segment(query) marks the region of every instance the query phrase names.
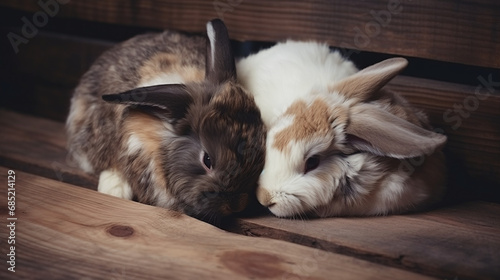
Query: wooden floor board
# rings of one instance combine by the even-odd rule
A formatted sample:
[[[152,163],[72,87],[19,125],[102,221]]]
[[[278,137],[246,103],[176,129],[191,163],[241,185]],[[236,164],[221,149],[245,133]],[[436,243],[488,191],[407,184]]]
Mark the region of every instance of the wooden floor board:
[[[337,277],[344,279],[431,279],[425,276],[360,260],[354,258],[297,245],[288,242],[263,238],[255,238],[229,233],[190,217],[172,211],[120,199],[53,180],[21,172],[16,172],[16,227],[15,231],[16,273],[17,279],[28,279],[35,276],[40,279],[73,279],[77,278],[106,279],[118,278],[123,279],[238,279],[261,278],[281,279],[286,278],[330,279]],[[3,268],[0,272],[0,279],[11,279],[12,273]],[[0,232],[0,238],[5,241],[9,233],[5,225]],[[1,180],[6,182],[8,169],[0,167]],[[7,190],[1,190],[0,199],[7,201]],[[7,246],[1,246],[0,251],[4,257],[7,253]],[[5,222],[8,211],[2,211],[0,216]]]
[[[496,264],[500,263],[500,205],[480,202],[471,202],[424,213],[398,216],[358,218],[333,218],[310,220],[300,220],[278,219],[269,216],[244,219],[239,226],[243,234],[271,237],[351,255],[379,261],[383,263],[429,273],[443,277],[473,277],[494,279],[500,276],[500,269]]]
[[[72,162],[67,157],[64,124],[40,118],[32,117],[17,113],[0,110],[0,146],[0,165],[44,176],[50,178],[79,185],[85,187],[93,189],[97,189],[97,182],[96,178],[83,172]]]

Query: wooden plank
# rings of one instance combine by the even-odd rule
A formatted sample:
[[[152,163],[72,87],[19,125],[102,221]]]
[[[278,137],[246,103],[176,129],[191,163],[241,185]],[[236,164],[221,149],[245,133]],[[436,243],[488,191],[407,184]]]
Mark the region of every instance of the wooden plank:
[[[189,279],[202,278],[234,279],[267,278],[278,279],[288,278],[329,279],[333,277],[345,279],[430,279],[425,276],[348,257],[277,240],[247,237],[226,232],[192,218],[164,209],[127,201],[63,183],[21,172],[16,172],[15,246],[15,276],[24,279],[35,277],[42,279],[72,279],[76,278],[107,279],[115,278],[138,279]],[[6,240],[12,233],[3,225],[0,235],[1,240]],[[0,277],[4,280],[13,276],[5,267],[0,272]],[[3,243],[1,250],[3,258],[13,249]],[[2,183],[7,181],[7,168],[0,168]],[[0,200],[7,201],[6,188],[2,188]],[[1,217],[4,222],[8,216],[8,212],[2,207]]]
[[[329,251],[340,253],[374,261],[393,266],[402,267],[448,279],[499,279],[500,273],[500,205],[481,202],[473,202],[413,215],[364,218],[336,218],[309,220],[297,220],[279,219],[270,216],[242,219],[233,230],[248,235],[275,238]]]
[[[387,87],[406,97],[412,104],[428,113],[431,122],[437,131],[445,133],[448,137],[447,148],[452,155],[464,163],[465,171],[475,177],[480,177],[491,182],[500,183],[500,141],[500,101],[499,88],[491,88],[491,92],[485,87],[479,78],[477,86],[469,86],[402,76],[397,76]],[[489,77],[483,77],[486,81]]]
[[[109,42],[84,38],[47,33],[40,31],[37,37],[28,44],[22,46],[24,50],[15,55],[5,49],[0,55],[2,62],[0,66],[2,89],[2,106],[4,106],[23,113],[32,114],[64,122],[69,110],[70,97],[80,78],[90,67],[92,62],[103,52],[114,44]]]
[[[27,116],[17,113],[0,110],[0,149],[0,165],[37,174],[49,178],[79,185],[88,188],[97,189],[97,179],[84,173],[74,164],[67,159],[66,140],[64,124],[44,119]]]
[[[207,21],[216,17],[223,18],[229,27],[232,38],[239,40],[277,41],[289,38],[308,40],[312,39],[325,41],[332,46],[429,59],[495,68],[500,68],[500,38],[498,34],[500,3],[494,0],[468,1],[399,1],[392,0],[384,1],[305,1],[229,1],[224,0],[210,1],[195,0],[177,1],[160,1],[156,0],[136,1],[72,1],[59,7],[56,17],[81,19],[91,21],[155,28],[165,28],[203,33]],[[0,6],[7,7],[34,13],[42,10],[37,1],[3,0]],[[24,23],[19,19],[20,28]]]
[[[16,73],[23,76],[33,77],[48,84],[71,88],[75,87],[81,77],[90,67],[100,54],[112,47],[115,43],[107,41],[86,38],[75,36],[70,36],[53,33],[47,33],[42,30],[37,35],[36,39],[23,46],[23,50],[15,55],[11,53],[1,54],[8,62],[0,67],[4,68],[8,68],[11,73]]]

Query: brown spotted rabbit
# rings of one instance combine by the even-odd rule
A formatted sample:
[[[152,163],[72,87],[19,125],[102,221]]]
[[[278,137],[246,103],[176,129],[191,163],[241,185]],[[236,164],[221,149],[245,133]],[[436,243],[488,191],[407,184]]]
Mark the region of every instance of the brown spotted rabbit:
[[[68,145],[70,154],[83,170],[99,175],[98,191],[123,198],[177,210],[206,221],[215,222],[221,217],[243,210],[254,193],[264,163],[265,143],[265,130],[259,111],[252,97],[237,83],[234,60],[227,31],[222,21],[214,20],[207,24],[208,39],[200,36],[189,36],[170,31],[157,34],[140,35],[120,44],[103,54],[82,78],[74,93],[67,123]]]

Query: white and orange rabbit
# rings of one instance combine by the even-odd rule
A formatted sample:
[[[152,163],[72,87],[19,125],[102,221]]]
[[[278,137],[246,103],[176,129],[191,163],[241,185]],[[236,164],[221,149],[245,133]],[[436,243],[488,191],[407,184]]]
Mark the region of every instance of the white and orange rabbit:
[[[238,79],[254,96],[268,131],[266,143],[266,160],[257,191],[258,200],[276,216],[287,217],[307,215],[320,217],[378,215],[407,212],[422,209],[439,200],[444,193],[446,173],[444,156],[441,150],[447,137],[432,131],[426,116],[414,108],[402,96],[382,88],[407,66],[407,61],[402,58],[389,59],[359,71],[353,63],[343,58],[338,52],[330,50],[326,45],[313,42],[286,41],[243,59],[237,63]],[[405,161],[415,158],[424,159],[422,164],[409,168]]]

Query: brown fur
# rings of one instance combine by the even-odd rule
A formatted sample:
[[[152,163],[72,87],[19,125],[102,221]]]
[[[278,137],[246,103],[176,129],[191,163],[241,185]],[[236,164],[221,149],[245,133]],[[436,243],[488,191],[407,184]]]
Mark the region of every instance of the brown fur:
[[[128,170],[129,180],[139,181],[144,180],[149,176],[154,176],[157,178],[155,183],[159,185],[166,185],[163,175],[163,170],[160,168],[161,164],[161,159],[158,155],[158,151],[161,150],[161,137],[160,132],[165,130],[165,128],[159,119],[143,113],[135,111],[131,111],[123,123],[123,130],[124,140],[122,150],[127,149],[126,145],[127,141],[132,135],[138,139],[142,144],[140,150],[133,154],[127,154],[118,162],[118,170]],[[150,204],[154,204],[154,195],[151,188],[142,188],[135,191],[136,200]],[[148,166],[151,162],[154,167],[152,170]],[[140,172],[133,172],[136,170],[140,170]],[[143,171],[147,169],[150,173]]]
[[[140,83],[144,83],[152,79],[158,75],[158,73],[172,74],[174,73],[182,77],[185,82],[194,82],[203,81],[205,73],[204,69],[197,67],[186,65],[181,64],[180,58],[174,54],[164,53],[160,53],[153,56],[143,64],[139,70],[139,75],[142,77]]]
[[[273,143],[273,147],[283,152],[290,142],[291,141],[299,141],[312,138],[319,135],[329,134],[331,125],[329,114],[330,110],[329,106],[323,101],[317,98],[312,104],[308,105],[306,102],[301,100],[294,103],[288,108],[284,115],[289,115],[295,117],[292,125],[281,131],[275,136],[275,140]]]
[[[404,58],[391,58],[366,68],[352,76],[348,77],[337,83],[332,87],[330,87],[331,91],[335,91],[335,90],[352,99],[366,100],[370,98],[376,98],[379,90],[406,67],[408,63]]]
[[[221,21],[215,20],[210,23],[216,31],[215,50],[216,65],[209,65],[207,57],[207,39],[200,36],[190,36],[168,31],[162,33],[140,35],[118,45],[103,54],[82,78],[74,93],[67,125],[69,154],[87,171],[97,174],[103,171],[112,170],[124,178],[132,190],[133,198],[139,202],[171,208],[214,223],[219,217],[244,209],[255,189],[258,177],[263,168],[265,139],[265,129],[253,98],[235,82],[236,73],[225,26]],[[185,81],[185,85],[162,85],[154,87],[137,88],[137,86],[159,76],[170,74],[178,75]],[[201,158],[207,152],[212,160],[212,165],[208,172]]]
[[[140,139],[144,147],[143,151],[148,154],[153,154],[158,151],[161,145],[161,137],[159,134],[159,132],[165,129],[163,125],[159,119],[144,113],[132,111],[124,121],[123,127],[124,131],[124,135],[128,138],[132,134]]]

